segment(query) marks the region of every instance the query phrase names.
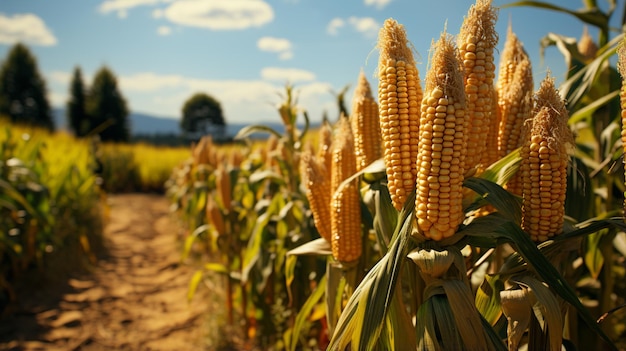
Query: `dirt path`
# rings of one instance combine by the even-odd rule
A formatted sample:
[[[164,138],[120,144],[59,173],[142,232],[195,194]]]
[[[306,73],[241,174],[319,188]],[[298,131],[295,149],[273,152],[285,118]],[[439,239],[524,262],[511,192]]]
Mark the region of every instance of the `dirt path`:
[[[188,304],[186,299],[187,285],[193,272],[191,267],[180,264],[179,244],[176,240],[176,234],[180,229],[173,224],[168,212],[168,200],[157,195],[131,194],[110,196],[108,200],[110,208],[110,219],[105,229],[108,252],[99,262],[93,273],[71,278],[64,286],[45,288],[21,299],[21,305],[13,317],[0,323],[0,350],[203,350],[203,325],[205,306],[200,298]]]

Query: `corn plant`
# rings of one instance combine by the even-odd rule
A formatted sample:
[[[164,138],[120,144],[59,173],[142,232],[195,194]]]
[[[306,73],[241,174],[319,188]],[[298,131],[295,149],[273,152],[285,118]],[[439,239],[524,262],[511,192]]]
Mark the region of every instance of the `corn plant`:
[[[94,253],[101,245],[101,230],[100,193],[93,170],[94,159],[88,144],[64,134],[50,134],[46,131],[9,126],[0,132],[0,237],[0,288],[2,292],[2,307],[16,299],[12,285],[34,269],[44,272],[70,270],[94,262]]]

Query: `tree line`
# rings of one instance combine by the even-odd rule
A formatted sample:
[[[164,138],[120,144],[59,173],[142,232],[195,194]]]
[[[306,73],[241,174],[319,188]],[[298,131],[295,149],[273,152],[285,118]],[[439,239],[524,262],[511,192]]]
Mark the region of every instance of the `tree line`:
[[[69,97],[66,103],[66,116],[68,127],[77,137],[99,136],[101,141],[124,142],[130,141],[131,129],[128,104],[118,85],[116,75],[109,67],[103,66],[96,72],[90,86],[86,86],[80,66],[75,66],[69,86]],[[47,97],[46,81],[39,71],[36,58],[24,44],[18,42],[10,50],[0,69],[0,117],[8,118],[12,123],[39,126],[52,131],[56,128],[52,114],[52,108]],[[181,109],[180,127],[183,134],[193,139],[206,134],[213,133],[222,135],[226,124],[220,102],[206,93],[198,92],[185,101]]]

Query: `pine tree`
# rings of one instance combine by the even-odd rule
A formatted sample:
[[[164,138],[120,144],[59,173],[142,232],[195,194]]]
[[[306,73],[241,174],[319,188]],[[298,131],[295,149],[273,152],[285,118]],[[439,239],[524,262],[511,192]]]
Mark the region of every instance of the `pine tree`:
[[[46,87],[45,80],[39,72],[36,59],[25,45],[18,42],[10,51],[6,60],[0,69],[0,113],[9,116],[12,122],[23,124],[40,126],[52,130],[54,129],[54,122],[52,116],[50,105],[46,96]]]
[[[87,115],[89,116],[91,131],[97,133],[102,141],[108,141],[121,142],[128,141],[130,136],[130,128],[128,118],[128,110],[126,101],[118,88],[116,76],[110,69],[104,65],[96,74],[86,101]]]
[[[73,131],[76,136],[81,137],[87,135],[93,127],[90,125],[90,121],[86,111],[86,89],[83,81],[81,69],[77,66],[74,70],[72,80],[70,85],[69,98],[66,111],[68,124],[69,128]]]

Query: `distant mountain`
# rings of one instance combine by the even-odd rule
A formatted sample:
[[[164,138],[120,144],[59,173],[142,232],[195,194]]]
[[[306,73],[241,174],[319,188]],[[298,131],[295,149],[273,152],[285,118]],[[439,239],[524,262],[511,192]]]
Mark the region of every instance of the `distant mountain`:
[[[132,135],[176,134],[181,133],[178,119],[158,117],[142,113],[131,113],[129,114]],[[57,129],[68,129],[67,118],[65,113],[65,109],[59,108],[53,109],[53,115]],[[226,134],[231,137],[236,135],[239,130],[249,125],[244,123],[228,123],[226,130]],[[284,129],[283,124],[276,122],[259,122],[259,124],[270,127],[282,133]],[[257,137],[264,137],[263,133],[253,135]]]

